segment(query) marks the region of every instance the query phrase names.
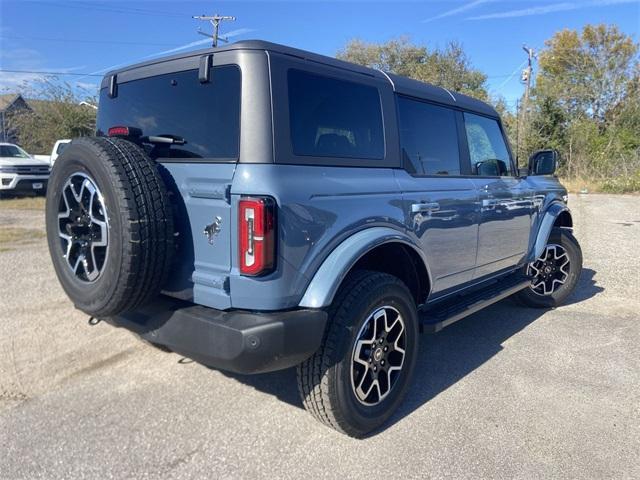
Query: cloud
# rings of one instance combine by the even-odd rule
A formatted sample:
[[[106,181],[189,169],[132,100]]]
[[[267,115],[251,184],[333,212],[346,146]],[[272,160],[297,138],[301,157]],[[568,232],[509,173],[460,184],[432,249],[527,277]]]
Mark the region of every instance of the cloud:
[[[201,40],[191,42],[181,46],[159,52],[149,55],[142,58],[149,58],[155,56],[159,56],[177,52],[188,49],[195,46],[203,45],[207,44],[211,44],[212,40],[210,38],[206,38]],[[231,38],[247,33],[253,32],[255,29],[245,28],[239,28],[241,29],[234,30],[225,34],[221,35],[222,38]]]
[[[75,81],[77,82],[73,82],[73,84],[77,89],[93,94],[94,92],[95,94],[98,89],[98,85],[97,83],[87,82],[83,82]]]
[[[69,73],[80,70],[84,70],[86,66],[64,67],[47,67],[45,59],[38,51],[33,49],[19,48],[8,49],[3,47],[0,51],[0,63],[4,69],[26,70],[39,71],[43,70],[64,73]],[[102,74],[110,70],[154,57],[166,55],[186,50],[193,47],[210,44],[211,38],[205,38],[176,47],[158,52],[139,58],[100,69],[87,75],[80,76],[74,79],[70,83],[80,89],[91,91],[97,88],[97,84],[84,79],[90,76]],[[25,84],[31,84],[48,76],[46,74],[26,73],[0,72],[0,93],[22,89]],[[255,31],[250,28],[240,28],[220,35],[225,38],[231,38]]]
[[[422,23],[427,23],[439,19],[459,14],[465,12],[483,4],[488,3],[496,0],[474,0],[459,7],[449,10],[437,15],[424,20]]]
[[[465,18],[468,20],[483,20],[521,17],[539,15],[564,11],[568,11],[594,7],[601,7],[618,4],[637,3],[639,0],[594,0],[596,1],[573,2],[563,2],[521,9],[498,12]]]
[[[211,43],[211,39],[208,38],[187,43],[187,44],[163,51],[153,53],[137,59],[113,65],[91,72],[88,76],[101,74],[120,67],[130,65],[133,63],[159,56],[171,54],[197,46]],[[230,38],[255,31],[254,29],[248,28],[240,28],[221,35],[221,37]],[[79,77],[79,80],[86,77]]]
[[[47,78],[56,77],[65,81],[64,73],[75,70],[77,68],[60,68],[52,67],[45,70],[59,72],[63,75],[53,75],[37,73],[7,72],[0,72],[0,94],[9,93],[13,93],[19,91],[29,90],[35,86],[37,82],[41,81]],[[69,84],[82,90],[94,91],[97,88],[96,84],[88,82],[77,82],[70,79]],[[42,66],[35,69],[42,70]]]
[[[33,83],[44,78],[44,75],[38,74],[14,73],[0,72],[0,94],[13,93],[25,86]]]
[[[0,63],[3,69],[28,70],[40,69],[44,61],[41,54],[37,50],[26,48],[8,48],[3,46],[0,50]]]
[[[27,88],[27,89],[35,83],[45,78],[50,75],[35,73],[28,73],[31,71],[50,71],[64,73],[68,73],[84,69],[86,66],[63,67],[51,66],[47,66],[46,58],[37,50],[29,48],[16,47],[14,48],[4,48],[0,50],[0,64],[4,70],[23,70],[28,72],[10,72],[4,71],[0,72],[0,93],[13,92]]]

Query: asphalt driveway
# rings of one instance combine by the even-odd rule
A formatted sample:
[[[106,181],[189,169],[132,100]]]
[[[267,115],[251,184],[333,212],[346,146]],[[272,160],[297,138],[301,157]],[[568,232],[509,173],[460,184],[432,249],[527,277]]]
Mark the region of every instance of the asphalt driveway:
[[[567,306],[549,311],[525,309],[507,300],[455,324],[436,335],[422,337],[417,374],[406,401],[383,431],[365,440],[352,440],[320,425],[302,410],[292,370],[251,377],[230,376],[142,343],[131,334],[102,323],[91,328],[83,314],[73,309],[56,281],[42,235],[43,213],[36,210],[13,210],[0,207],[0,230],[13,233],[0,239],[0,478],[365,478],[640,478],[640,196],[584,195],[569,199],[585,259],[579,287]]]

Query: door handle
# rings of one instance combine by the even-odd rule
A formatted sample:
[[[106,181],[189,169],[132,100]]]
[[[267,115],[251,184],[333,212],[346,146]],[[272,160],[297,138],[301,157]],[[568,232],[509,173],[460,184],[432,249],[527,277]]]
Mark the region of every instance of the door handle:
[[[429,213],[440,210],[440,204],[436,202],[425,202],[423,203],[415,203],[411,205],[411,213]]]
[[[494,207],[500,204],[500,200],[496,199],[483,199],[482,202],[482,206],[485,207]]]

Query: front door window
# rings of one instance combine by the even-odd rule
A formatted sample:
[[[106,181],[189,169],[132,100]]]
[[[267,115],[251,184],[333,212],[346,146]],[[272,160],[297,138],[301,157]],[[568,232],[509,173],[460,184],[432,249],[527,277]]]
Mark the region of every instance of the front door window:
[[[496,120],[478,115],[466,113],[464,115],[467,138],[471,162],[472,173],[479,176],[508,176],[512,174],[509,154],[500,126]]]

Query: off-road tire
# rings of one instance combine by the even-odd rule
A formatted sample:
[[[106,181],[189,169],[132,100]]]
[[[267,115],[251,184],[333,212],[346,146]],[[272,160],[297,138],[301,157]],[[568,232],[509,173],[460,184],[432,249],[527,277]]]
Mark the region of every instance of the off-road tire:
[[[171,208],[166,188],[155,163],[138,145],[123,139],[99,137],[88,137],[73,140],[56,161],[49,181],[46,204],[46,225],[49,249],[55,271],[64,290],[78,309],[97,318],[110,317],[143,305],[159,293],[168,276],[174,249],[174,228]],[[79,280],[66,262],[60,240],[58,215],[62,200],[61,193],[67,180],[77,172],[90,177],[101,192],[108,219],[108,239],[107,254],[103,270],[95,281],[89,283]]]
[[[536,308],[554,308],[562,305],[575,289],[579,280],[582,269],[582,252],[578,242],[570,230],[563,228],[554,228],[551,233],[548,241],[548,245],[554,244],[559,245],[566,251],[570,261],[568,277],[563,285],[549,295],[542,295],[535,293],[531,287],[525,288],[514,295],[514,298],[523,305]]]
[[[414,300],[405,284],[397,278],[389,274],[369,271],[356,271],[345,280],[329,310],[329,321],[320,347],[314,355],[297,367],[298,387],[305,409],[322,423],[340,432],[356,438],[361,438],[384,424],[403,399],[414,370],[418,349],[418,319]],[[405,363],[397,380],[387,397],[374,407],[359,403],[351,386],[351,371],[352,353],[358,332],[370,314],[382,305],[390,305],[397,309],[403,317],[407,333],[407,338]]]

